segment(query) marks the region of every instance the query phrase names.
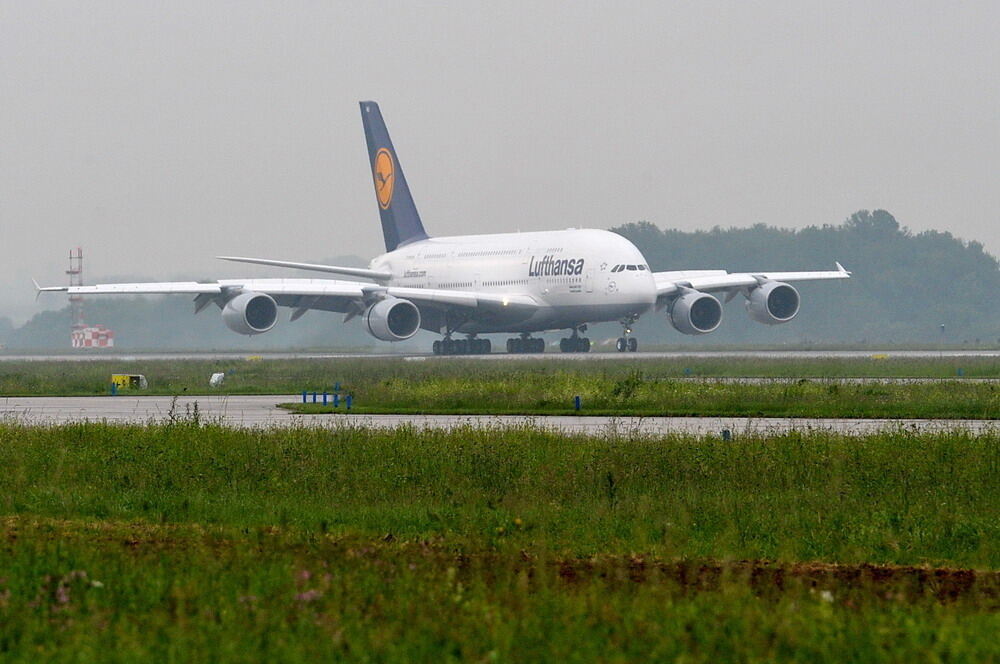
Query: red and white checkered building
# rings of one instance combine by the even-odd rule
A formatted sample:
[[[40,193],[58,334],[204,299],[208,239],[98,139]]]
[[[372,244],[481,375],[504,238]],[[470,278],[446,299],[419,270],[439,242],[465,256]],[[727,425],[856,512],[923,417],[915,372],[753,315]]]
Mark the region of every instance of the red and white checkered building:
[[[101,325],[97,325],[79,328],[71,331],[71,346],[74,348],[106,348],[114,346],[114,331]]]

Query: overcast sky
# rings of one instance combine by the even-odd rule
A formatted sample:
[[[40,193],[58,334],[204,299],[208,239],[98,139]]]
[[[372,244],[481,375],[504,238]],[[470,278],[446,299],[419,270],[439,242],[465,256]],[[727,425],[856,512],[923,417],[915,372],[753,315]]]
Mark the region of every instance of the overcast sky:
[[[372,98],[380,103],[425,226],[431,235],[614,225],[644,219],[664,227],[688,229],[768,223],[788,227],[839,222],[858,209],[886,208],[911,230],[939,229],[982,242],[996,256],[1000,247],[1000,4],[923,2],[623,2],[431,3],[351,2],[28,2],[0,0],[0,314],[21,320],[43,307],[63,306],[61,297],[34,304],[30,276],[61,285],[69,248],[83,244],[90,274],[239,276],[250,271],[212,259],[223,253],[305,260],[352,253],[368,258],[383,249],[357,101]],[[694,256],[679,268],[718,267],[710,256]]]

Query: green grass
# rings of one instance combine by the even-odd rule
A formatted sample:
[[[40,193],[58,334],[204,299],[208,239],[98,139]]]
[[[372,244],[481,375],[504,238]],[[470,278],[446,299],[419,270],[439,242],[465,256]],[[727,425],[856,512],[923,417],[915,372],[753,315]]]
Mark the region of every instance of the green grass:
[[[353,541],[298,532],[107,524],[99,528],[76,522],[21,521],[5,523],[4,580],[0,586],[0,656],[5,662],[249,661],[315,662],[322,661],[452,662],[467,661],[799,661],[921,661],[984,662],[1000,655],[995,594],[971,593],[944,602],[929,594],[903,598],[898,586],[866,581],[848,586],[789,577],[781,585],[755,584],[749,574],[726,570],[706,588],[657,572],[638,579],[632,566],[604,565],[598,573],[570,579],[556,561],[518,556],[469,556],[439,545]]]
[[[356,413],[571,414],[575,395],[583,398],[583,414],[599,415],[944,418],[990,419],[1000,417],[1000,379],[990,380],[1000,372],[1000,360],[987,358],[968,363],[963,375],[987,380],[932,380],[957,371],[948,360],[886,360],[812,361],[708,360],[701,364],[637,360],[578,362],[552,361],[497,362],[451,359],[412,362],[400,360],[152,361],[129,363],[78,362],[0,363],[0,388],[7,395],[51,394],[56,395],[107,394],[107,379],[114,370],[144,373],[151,384],[147,394],[205,394],[291,393],[330,390],[339,382],[342,394],[352,394]],[[930,382],[903,383],[838,381],[841,377],[930,377]],[[207,377],[218,370],[227,373],[226,386],[217,390],[207,389]],[[310,404],[289,404],[300,413],[331,412]],[[759,377],[764,382],[746,383],[730,380],[734,376]],[[776,378],[781,375],[813,378]]]
[[[519,376],[483,377],[473,382],[463,377],[432,377],[416,382],[390,378],[354,391],[352,412],[363,414],[392,413],[517,415],[696,416],[840,418],[905,418],[1000,419],[1000,383],[939,381],[920,383],[844,383],[808,380],[744,383],[648,377],[639,370],[609,383],[603,377],[566,374],[527,374]],[[281,407],[302,414],[345,412],[344,401],[338,408],[311,403],[284,403]],[[581,396],[581,411],[575,411],[574,396]]]
[[[623,433],[606,437],[564,436],[532,429],[429,431],[406,428],[389,432],[350,427],[334,430],[248,431],[185,423],[144,428],[84,423],[47,429],[0,425],[0,513],[60,518],[140,519],[158,523],[196,523],[248,527],[270,524],[340,534],[444,537],[478,547],[531,547],[582,555],[605,551],[642,551],[665,557],[698,556],[1000,567],[1000,434],[910,434],[903,431],[863,437],[843,437],[829,433],[793,433],[772,437],[739,437],[734,442],[678,436],[650,439]]]
[[[231,661],[625,661],[644,660],[731,661],[986,661],[1000,656],[998,606],[1000,554],[1000,435],[886,433],[854,438],[819,432],[720,441],[693,437],[567,436],[530,429],[443,431],[343,429],[239,430],[184,421],[148,427],[82,424],[45,428],[0,425],[0,636],[0,660],[131,661],[151,659]],[[804,561],[974,568],[976,575],[901,570],[895,582],[876,570],[800,565]],[[774,561],[762,567],[739,560]]]
[[[546,547],[586,554],[614,544],[667,556],[704,555],[771,558],[999,566],[1000,484],[1000,436],[956,433],[914,436],[902,431],[852,439],[825,433],[798,433],[730,442],[674,436],[654,440],[622,434],[606,438],[565,436],[528,429],[443,432],[404,428],[390,433],[351,427],[335,430],[249,431],[185,424],[142,427],[85,424],[40,429],[6,425],[0,428],[0,505],[4,513],[59,517],[90,517],[253,526],[264,523],[337,532],[483,538],[491,545],[543,543]],[[511,529],[515,517],[529,525]]]
[[[355,394],[370,393],[387,381],[407,386],[438,380],[442,388],[463,390],[470,384],[537,387],[581,385],[589,389],[607,390],[641,372],[644,381],[663,381],[668,379],[753,377],[762,378],[802,378],[893,377],[958,378],[960,369],[964,378],[1000,378],[1000,358],[777,359],[737,358],[633,359],[617,357],[611,360],[571,361],[557,359],[505,361],[431,357],[419,362],[399,359],[180,360],[6,361],[0,362],[0,395],[87,395],[108,394],[111,373],[142,373],[149,379],[149,394],[202,393],[208,391],[208,379],[214,371],[227,373],[226,386],[213,392],[229,394],[285,394],[332,388],[336,382]]]

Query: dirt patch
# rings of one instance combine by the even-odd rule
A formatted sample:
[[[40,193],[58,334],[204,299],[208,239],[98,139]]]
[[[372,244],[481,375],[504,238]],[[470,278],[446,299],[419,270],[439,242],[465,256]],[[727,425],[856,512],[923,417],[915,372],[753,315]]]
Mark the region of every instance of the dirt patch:
[[[855,595],[872,595],[889,600],[915,601],[922,598],[933,598],[944,603],[972,597],[994,609],[1000,609],[1000,572],[955,568],[896,565],[856,564],[836,564],[815,562],[785,563],[770,561],[735,561],[729,562],[698,560],[671,561],[649,560],[636,556],[602,556],[585,559],[558,560],[555,564],[558,576],[571,585],[594,577],[637,584],[663,582],[675,583],[681,591],[718,591],[726,583],[746,583],[756,594],[769,595],[803,588],[849,602]]]
[[[636,555],[601,554],[584,558],[563,558],[540,551],[499,552],[494,550],[468,550],[445,538],[407,540],[388,534],[375,538],[327,535],[308,537],[294,531],[273,526],[252,529],[210,528],[194,524],[183,525],[0,517],[0,540],[14,547],[20,540],[85,541],[97,547],[124,550],[136,555],[159,555],[171,551],[205,550],[220,555],[252,552],[256,555],[292,554],[307,564],[345,559],[392,568],[407,568],[431,575],[454,567],[459,573],[491,582],[512,571],[537,582],[552,574],[569,588],[595,580],[613,586],[664,584],[680,593],[717,592],[736,586],[748,587],[753,593],[765,597],[804,592],[849,606],[869,599],[910,602],[932,600],[944,603],[968,601],[988,610],[1000,610],[1000,571],[927,566],[768,561],[764,560],[721,561],[712,559],[666,560]]]

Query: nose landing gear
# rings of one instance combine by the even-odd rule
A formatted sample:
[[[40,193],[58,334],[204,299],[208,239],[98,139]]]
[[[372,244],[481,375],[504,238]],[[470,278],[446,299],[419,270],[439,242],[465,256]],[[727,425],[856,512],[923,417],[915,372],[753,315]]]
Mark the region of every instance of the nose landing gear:
[[[636,337],[619,337],[616,343],[616,348],[618,352],[636,352],[638,349],[638,343]]]
[[[636,338],[629,335],[632,333],[631,326],[634,322],[634,318],[630,318],[622,321],[623,329],[623,335],[617,339],[616,348],[618,352],[636,352],[638,349],[638,342]]]

